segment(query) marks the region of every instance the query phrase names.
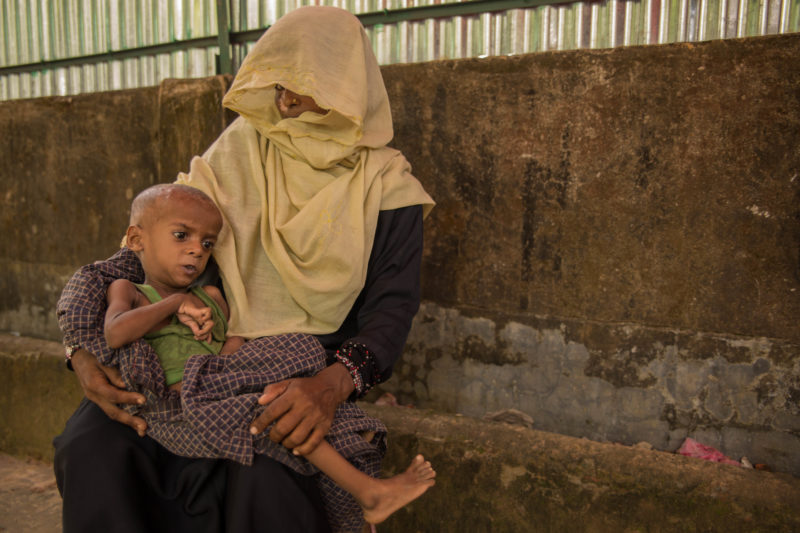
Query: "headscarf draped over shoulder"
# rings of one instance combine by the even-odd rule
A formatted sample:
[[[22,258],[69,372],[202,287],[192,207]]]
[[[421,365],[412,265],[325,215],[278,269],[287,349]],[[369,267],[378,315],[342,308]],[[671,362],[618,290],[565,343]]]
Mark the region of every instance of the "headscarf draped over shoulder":
[[[399,151],[386,147],[393,134],[389,102],[378,65],[359,19],[346,11],[331,7],[304,7],[291,12],[275,23],[258,41],[242,65],[222,103],[240,115],[203,156],[193,159],[189,173],[179,175],[178,181],[202,189],[219,205],[226,223],[214,251],[231,309],[230,334],[251,338],[290,332],[321,334],[337,331],[364,285],[379,211],[421,204],[426,216],[434,203],[410,172],[410,165]],[[275,85],[280,85],[296,93],[312,97],[327,113],[306,112],[296,118],[282,119],[274,102]]]

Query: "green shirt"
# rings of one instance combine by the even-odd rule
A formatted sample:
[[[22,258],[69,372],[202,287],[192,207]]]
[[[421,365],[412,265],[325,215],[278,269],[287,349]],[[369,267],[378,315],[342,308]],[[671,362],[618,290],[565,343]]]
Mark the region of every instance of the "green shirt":
[[[212,318],[214,325],[211,331],[211,340],[208,342],[196,340],[190,328],[179,321],[176,315],[173,316],[170,324],[159,330],[145,334],[144,338],[154,349],[164,370],[167,386],[182,381],[185,362],[194,354],[218,354],[224,344],[227,328],[227,322],[222,311],[216,302],[200,287],[193,287],[189,290],[212,310]],[[163,299],[151,285],[136,284],[137,288],[146,296],[151,303],[155,303]]]

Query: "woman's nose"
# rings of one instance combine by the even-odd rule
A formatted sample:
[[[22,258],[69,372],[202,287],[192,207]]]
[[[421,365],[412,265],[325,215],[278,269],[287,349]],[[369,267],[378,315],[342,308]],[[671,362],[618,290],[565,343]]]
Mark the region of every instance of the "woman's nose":
[[[279,98],[279,102],[280,106],[284,108],[288,108],[299,103],[297,96],[297,94],[287,89],[283,89],[280,93]]]

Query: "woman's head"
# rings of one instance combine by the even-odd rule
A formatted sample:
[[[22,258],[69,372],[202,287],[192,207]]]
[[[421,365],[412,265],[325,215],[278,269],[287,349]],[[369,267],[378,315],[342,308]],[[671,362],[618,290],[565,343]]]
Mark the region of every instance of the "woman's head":
[[[223,103],[241,115],[193,168],[189,181],[213,196],[229,223],[214,251],[231,308],[230,331],[249,338],[282,332],[331,333],[341,325],[363,288],[380,211],[433,202],[410,172],[409,164],[399,152],[386,146],[392,137],[392,123],[387,93],[371,45],[358,19],[346,11],[330,7],[302,7],[284,16],[261,37],[245,59]],[[253,297],[253,287],[269,288],[269,297]]]
[[[358,18],[346,11],[335,7],[312,6],[294,10],[277,21],[259,40],[245,59],[224,102],[225,106],[239,113],[261,133],[269,137],[272,130],[284,131],[291,137],[309,137],[327,141],[332,140],[343,146],[378,148],[386,145],[393,137],[390,107],[379,67],[368,38]],[[308,97],[312,102],[307,102],[310,113],[295,113],[288,104],[281,110],[279,99],[285,94],[294,98]],[[288,123],[280,123],[287,118],[294,119]]]
[[[321,108],[316,102],[313,97],[299,94],[287,89],[277,83],[275,86],[275,104],[282,118],[296,118],[306,111],[318,114],[325,114],[328,110]]]

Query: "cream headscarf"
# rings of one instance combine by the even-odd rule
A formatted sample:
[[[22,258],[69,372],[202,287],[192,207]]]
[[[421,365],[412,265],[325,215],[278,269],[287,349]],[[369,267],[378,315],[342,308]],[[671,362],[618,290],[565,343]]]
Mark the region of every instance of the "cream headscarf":
[[[379,68],[368,39],[358,19],[346,11],[330,7],[304,7],[291,12],[274,24],[259,40],[244,61],[222,104],[241,115],[202,156],[193,159],[189,174],[180,174],[177,181],[202,189],[219,205],[226,223],[214,251],[231,311],[229,334],[251,338],[289,332],[321,334],[337,331],[364,285],[379,211],[422,204],[425,216],[435,204],[410,172],[410,166],[401,153],[385,146],[393,136],[389,103]],[[330,111],[324,115],[307,112],[296,118],[281,119],[274,102],[275,84],[313,98],[319,106]]]

